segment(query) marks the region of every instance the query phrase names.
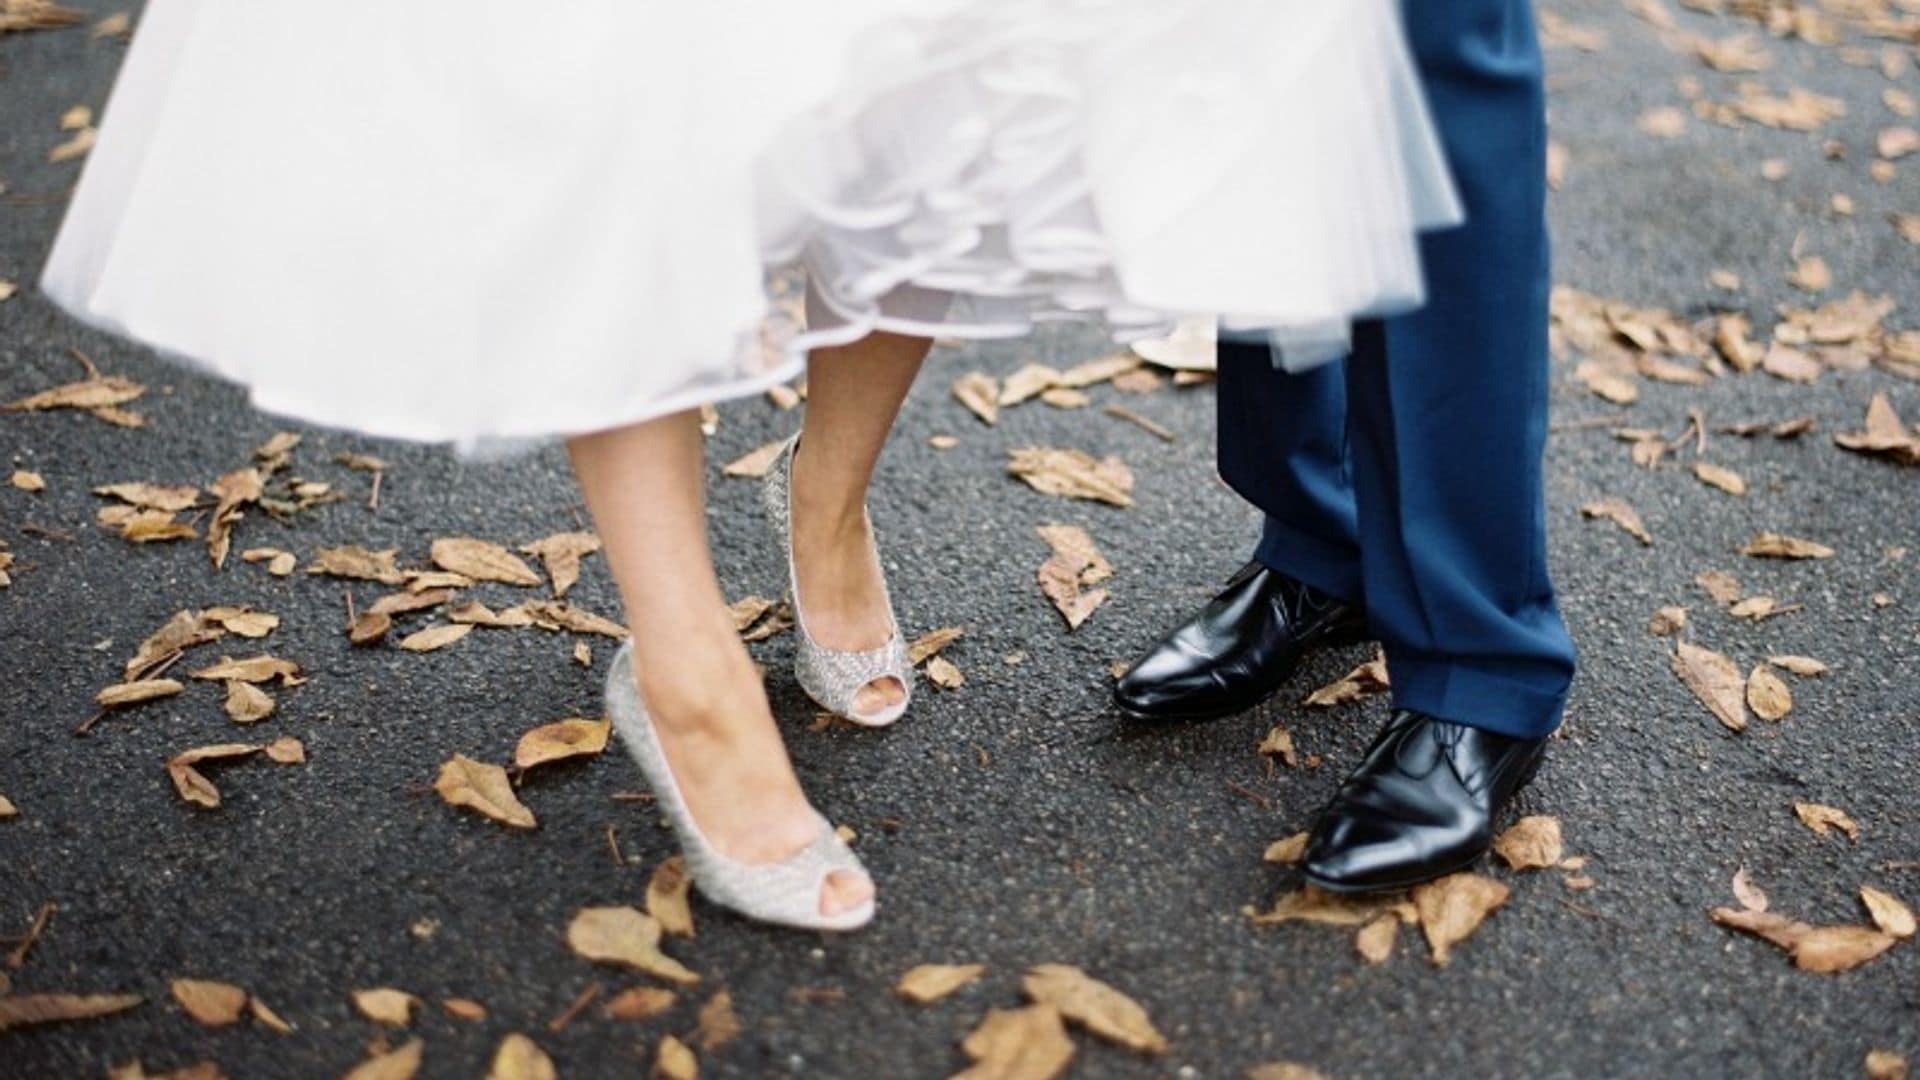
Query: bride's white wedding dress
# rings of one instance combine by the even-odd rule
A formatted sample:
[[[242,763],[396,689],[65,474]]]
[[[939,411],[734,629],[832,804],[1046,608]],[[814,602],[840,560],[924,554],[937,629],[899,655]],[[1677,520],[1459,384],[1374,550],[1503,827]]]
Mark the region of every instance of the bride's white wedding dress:
[[[1403,310],[1422,298],[1415,234],[1460,216],[1400,32],[1397,0],[792,0],[326,3],[275,0],[151,0],[42,279],[45,290],[73,315],[247,386],[259,408],[313,422],[491,454],[760,390],[797,373],[807,347],[853,339],[876,327],[923,335],[1008,336],[1050,317],[1102,316],[1122,335],[1154,332],[1177,314],[1216,314],[1227,327],[1268,328],[1298,363],[1334,355],[1351,316]],[[769,294],[771,271],[804,264],[816,318],[803,330]]]

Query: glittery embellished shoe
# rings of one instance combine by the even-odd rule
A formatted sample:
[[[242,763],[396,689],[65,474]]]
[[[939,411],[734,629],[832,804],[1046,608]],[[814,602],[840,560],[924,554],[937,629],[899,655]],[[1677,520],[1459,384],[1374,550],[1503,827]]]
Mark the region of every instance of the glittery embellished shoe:
[[[902,716],[911,700],[912,674],[906,643],[899,629],[882,576],[882,593],[887,599],[891,629],[890,641],[874,650],[846,651],[827,648],[813,639],[807,630],[792,553],[791,526],[791,481],[794,455],[800,436],[797,432],[783,447],[774,466],[766,474],[761,492],[771,527],[786,556],[789,579],[789,592],[797,634],[795,673],[798,682],[819,705],[856,724],[875,728],[890,725]],[[901,702],[876,712],[858,713],[853,710],[858,692],[869,683],[890,678],[898,681],[904,694]]]
[[[867,924],[876,912],[873,899],[832,916],[821,914],[820,901],[828,876],[840,870],[871,877],[824,817],[814,812],[818,831],[813,841],[781,862],[766,864],[743,863],[718,851],[701,832],[684,800],[635,681],[631,641],[622,644],[607,667],[604,706],[613,726],[637,762],[679,840],[693,885],[710,901],[761,922],[812,930],[854,930]]]

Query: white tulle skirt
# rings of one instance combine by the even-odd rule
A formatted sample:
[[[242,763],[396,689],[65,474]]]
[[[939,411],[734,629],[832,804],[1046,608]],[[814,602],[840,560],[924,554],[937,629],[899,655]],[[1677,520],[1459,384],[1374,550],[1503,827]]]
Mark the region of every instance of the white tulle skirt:
[[[1422,299],[1416,233],[1457,222],[1460,211],[1401,36],[1397,0],[791,0],[334,3],[151,0],[41,282],[74,316],[248,387],[256,407],[289,417],[488,456],[760,390],[798,374],[807,348],[852,340],[876,328],[929,336],[1011,336],[1061,316],[1105,319],[1119,337],[1155,333],[1179,315],[1216,314],[1229,329],[1268,329],[1291,365],[1337,356],[1351,317],[1408,309]],[[792,265],[805,267],[809,318],[779,286]]]

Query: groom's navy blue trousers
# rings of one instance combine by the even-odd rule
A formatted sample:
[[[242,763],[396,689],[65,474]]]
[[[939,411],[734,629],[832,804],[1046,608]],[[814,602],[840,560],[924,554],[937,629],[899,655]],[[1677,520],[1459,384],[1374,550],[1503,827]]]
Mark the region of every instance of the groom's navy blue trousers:
[[[1407,33],[1466,213],[1465,225],[1425,235],[1421,248],[1428,302],[1411,315],[1357,323],[1350,357],[1296,376],[1275,369],[1268,345],[1222,343],[1220,362],[1220,461],[1224,479],[1268,515],[1257,559],[1322,590],[1362,603],[1386,651],[1396,706],[1511,735],[1543,736],[1558,726],[1575,659],[1546,568],[1542,459],[1547,427],[1549,254],[1545,216],[1545,132],[1542,63],[1530,0],[1405,0]]]

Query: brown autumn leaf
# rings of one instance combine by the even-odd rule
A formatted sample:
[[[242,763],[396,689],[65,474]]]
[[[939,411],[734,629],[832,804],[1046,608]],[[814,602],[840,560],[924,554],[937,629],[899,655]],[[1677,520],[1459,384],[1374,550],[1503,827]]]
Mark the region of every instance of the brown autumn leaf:
[[[557,533],[521,546],[520,552],[540,558],[552,583],[553,595],[561,599],[578,580],[581,559],[600,550],[601,542],[595,533],[588,531],[574,531]]]
[[[1493,849],[1513,870],[1526,870],[1553,867],[1560,862],[1564,854],[1560,822],[1555,816],[1531,815],[1522,818],[1495,839]]]
[[[423,1041],[416,1038],[396,1049],[377,1053],[362,1062],[346,1074],[343,1080],[411,1080],[419,1071],[423,1054]]]
[[[1746,932],[1791,953],[1805,936],[1813,930],[1812,926],[1786,916],[1764,910],[1716,908],[1709,913],[1715,923]]]
[[[567,929],[567,941],[574,952],[590,961],[622,964],[673,983],[690,986],[701,981],[699,976],[659,950],[662,927],[656,919],[629,906],[581,909]]]
[[[1799,677],[1817,677],[1825,675],[1830,670],[1828,666],[1819,660],[1810,657],[1794,655],[1778,655],[1767,658],[1769,663]]]
[[[120,535],[129,542],[140,544],[190,539],[198,535],[191,525],[175,521],[175,515],[169,512],[146,510],[139,510],[126,515],[117,522]],[[104,522],[112,508],[100,512]]]
[[[998,423],[1000,387],[997,379],[980,372],[969,372],[957,380],[952,387],[952,393],[965,407],[984,423],[991,426]]]
[[[782,438],[756,448],[723,466],[722,471],[724,475],[737,478],[758,479],[766,476],[775,467],[786,448],[788,439]]]
[[[366,646],[374,644],[383,639],[392,626],[392,618],[388,613],[376,611],[366,611],[358,614],[348,627],[348,639],[353,646]]]
[[[365,609],[367,613],[390,615],[406,614],[439,606],[451,600],[455,590],[448,588],[434,588],[421,591],[402,591],[385,594]]]
[[[1291,732],[1283,725],[1273,725],[1256,751],[1264,757],[1279,757],[1288,768],[1298,768],[1298,756]]]
[[[418,652],[429,652],[444,648],[466,637],[474,628],[472,623],[448,623],[431,625],[408,635],[398,642],[398,647],[405,651]]]
[[[1796,815],[1805,826],[1820,836],[1829,836],[1836,830],[1843,833],[1852,841],[1857,842],[1861,831],[1857,822],[1841,809],[1823,804],[1796,802],[1792,805]]]
[[[248,998],[247,992],[239,987],[223,982],[192,979],[176,979],[171,982],[171,992],[176,1001],[191,1018],[202,1025],[212,1027],[225,1026],[237,1023],[243,1015]]]
[[[1773,617],[1802,610],[1805,605],[1797,604],[1782,604],[1773,597],[1764,595],[1744,598],[1729,608],[1728,613],[1731,617],[1750,619],[1757,622]]]
[[[208,619],[200,611],[182,610],[177,612],[164,624],[141,642],[132,658],[123,666],[124,679],[134,680],[191,647],[222,638],[226,632],[224,627]]]
[[[550,1057],[524,1034],[510,1033],[499,1043],[485,1080],[557,1080],[558,1072]]]
[[[117,1013],[141,1004],[144,999],[138,994],[95,994],[39,993],[35,994],[0,994],[0,1031],[29,1026],[67,1021],[91,1019]]]
[[[223,654],[219,663],[188,673],[192,679],[212,681],[238,681],[248,683],[263,683],[279,677],[283,686],[295,685],[304,680],[299,677],[300,667],[298,663],[265,654],[238,660]]]
[[[1613,404],[1620,405],[1632,405],[1639,399],[1639,390],[1628,373],[1619,369],[1598,365],[1590,361],[1576,367],[1575,376],[1596,395]]]
[[[1833,549],[1817,542],[1769,532],[1758,533],[1743,549],[1741,553],[1751,557],[1797,560],[1823,559],[1832,557],[1835,553]]]
[[[651,986],[640,986],[623,991],[609,1000],[602,1010],[604,1015],[610,1019],[626,1021],[643,1021],[670,1011],[677,998],[673,991]]]
[[[1760,367],[1774,377],[1801,385],[1811,385],[1817,382],[1825,370],[1824,365],[1801,350],[1777,342],[1765,351]]]
[[[1696,461],[1693,466],[1694,475],[1704,483],[1732,495],[1743,496],[1747,491],[1747,484],[1739,474],[1730,469],[1704,461]]]
[[[1375,966],[1385,963],[1391,956],[1397,940],[1401,920],[1393,914],[1382,914],[1362,928],[1356,935],[1355,946],[1366,964]]]
[[[257,611],[244,607],[213,607],[205,610],[202,614],[203,621],[218,625],[227,631],[246,638],[255,639],[265,637],[280,625],[279,617],[270,613]]]
[[[974,1065],[954,1075],[950,1080],[1052,1080],[1064,1073],[1076,1050],[1066,1033],[1061,1014],[1050,1004],[1038,1004],[1016,1010],[989,1009],[980,1024],[962,1040],[961,1048]]]
[[[1881,955],[1897,943],[1898,939],[1872,928],[1856,926],[1815,927],[1801,938],[1792,951],[1793,961],[1802,970],[1819,973],[1837,973],[1852,970]]]
[[[895,988],[897,994],[917,1004],[926,1005],[943,999],[978,980],[986,970],[985,964],[948,965],[944,964],[922,964],[911,969],[902,976]]]
[[[102,689],[94,696],[96,704],[109,708],[126,706],[180,693],[184,688],[183,684],[171,678],[158,678],[115,684]]]
[[[1864,1073],[1868,1080],[1909,1080],[1909,1063],[1905,1056],[1897,1052],[1881,1049],[1875,1049],[1868,1052],[1863,1063]]]
[[[121,376],[102,376],[97,374],[87,379],[60,385],[0,406],[0,411],[43,411],[58,408],[90,410],[113,407],[138,398],[146,392],[143,385]]]
[[[90,489],[94,494],[110,496],[135,507],[168,511],[182,511],[193,508],[199,501],[200,489],[187,485],[170,486],[141,482],[126,482],[99,486]]]
[[[384,987],[372,989],[353,991],[352,998],[355,1006],[362,1015],[378,1023],[396,1027],[406,1027],[411,1023],[413,1010],[422,1003],[415,995],[394,988]]]
[[[466,575],[444,570],[429,570],[409,569],[401,572],[407,590],[415,593],[462,589],[475,584],[475,580]]]
[[[224,711],[235,723],[250,723],[265,719],[274,712],[275,702],[269,695],[252,684],[237,680],[228,680]]]
[[[195,766],[201,761],[220,760],[249,756],[263,748],[254,744],[219,744],[189,749],[166,761],[166,769],[179,794],[185,801],[206,809],[217,809],[222,800],[217,789]]]
[[[1862,886],[1860,892],[1863,903],[1876,927],[1883,933],[1898,939],[1912,938],[1920,928],[1913,911],[1904,903],[1889,893],[1869,886]]]
[[[449,805],[470,808],[495,821],[510,827],[530,829],[536,826],[535,816],[515,795],[503,768],[471,759],[457,753],[443,764],[435,783],[435,789]]]
[[[1756,665],[1748,677],[1746,688],[1746,700],[1754,714],[1767,721],[1779,721],[1790,713],[1794,704],[1791,692],[1784,682],[1765,665]]]
[[[1037,571],[1037,580],[1043,593],[1066,620],[1070,632],[1076,629],[1111,595],[1107,589],[1086,590],[1112,576],[1112,567],[1098,551],[1089,535],[1077,526],[1052,524],[1039,527],[1037,531],[1053,552]]]
[[[1308,1066],[1293,1062],[1275,1062],[1258,1065],[1249,1070],[1245,1080],[1331,1080],[1324,1073]]]
[[[430,549],[430,560],[443,570],[477,581],[489,581],[521,586],[538,586],[542,581],[524,561],[500,545],[470,537],[445,537],[434,540]]]
[[[1590,502],[1580,508],[1582,515],[1590,519],[1606,519],[1613,522],[1645,546],[1653,545],[1653,538],[1636,511],[1622,499],[1608,497]]]
[[[519,606],[532,617],[534,625],[546,630],[596,634],[623,641],[628,635],[627,629],[613,621],[563,602],[561,601],[527,601]]]
[[[1327,708],[1384,692],[1390,689],[1390,677],[1383,654],[1377,654],[1374,659],[1355,668],[1334,682],[1317,689],[1305,699],[1303,705],[1314,708]]]
[[[663,1035],[658,1045],[652,1076],[656,1080],[698,1080],[698,1064],[693,1051],[674,1035]]]
[[[1744,593],[1738,581],[1731,575],[1723,571],[1709,570],[1696,575],[1694,581],[1718,603],[1724,606],[1731,605],[1739,601]]]
[[[285,1035],[294,1033],[294,1027],[270,1007],[256,997],[248,996],[248,1011],[258,1023],[280,1034]]]
[[[731,995],[725,989],[716,992],[698,1012],[696,1021],[697,1025],[693,1038],[702,1052],[713,1053],[740,1035],[744,1028],[733,1006]]]
[[[956,690],[965,685],[965,676],[958,667],[945,657],[937,656],[929,660],[924,670],[929,682],[934,686],[943,690]]]
[[[297,738],[283,736],[272,741],[263,748],[263,752],[271,760],[280,764],[303,764],[306,760],[304,744]]]
[[[1083,451],[1030,447],[1010,451],[1009,472],[1041,493],[1100,502],[1123,508],[1132,506],[1133,473],[1116,455],[1096,460]]]
[[[922,635],[909,644],[908,655],[910,666],[917,666],[936,655],[964,635],[964,629],[955,625],[934,630]]]
[[[1108,984],[1093,978],[1077,967],[1060,964],[1044,964],[1032,968],[1022,980],[1023,991],[1031,1001],[1055,1007],[1064,1019],[1079,1024],[1095,1035],[1115,1044],[1149,1055],[1159,1055],[1167,1050],[1167,1041],[1151,1022],[1146,1011],[1134,1000]]]
[[[0,820],[8,819],[18,815],[18,809],[12,801],[3,795],[0,795]]]
[[[1511,890],[1500,882],[1470,873],[1457,873],[1413,888],[1411,898],[1432,952],[1432,961],[1435,966],[1444,966],[1450,962],[1452,949],[1471,935],[1489,915],[1506,903]]]
[[[1745,910],[1752,912],[1766,912],[1769,906],[1769,900],[1765,892],[1753,883],[1745,868],[1740,868],[1733,877],[1731,887],[1736,899]]]
[[[1305,831],[1299,831],[1269,845],[1263,853],[1263,861],[1282,865],[1295,865],[1303,859],[1310,834]]]
[[[406,580],[395,564],[398,549],[370,550],[358,545],[349,544],[337,547],[318,549],[306,572],[350,579],[374,581],[385,585],[401,585]]]
[[[1349,927],[1362,926],[1383,913],[1393,913],[1408,921],[1413,921],[1414,909],[1400,896],[1356,895],[1351,896],[1332,893],[1306,884],[1296,891],[1281,895],[1269,911],[1250,913],[1250,921],[1257,926],[1278,925],[1293,922]]]
[[[1672,668],[1678,677],[1725,727],[1736,732],[1745,730],[1749,722],[1745,692],[1745,683],[1733,661],[1722,654],[1681,640],[1676,642],[1676,651],[1670,658]]]
[[[1670,637],[1684,629],[1687,623],[1687,609],[1680,606],[1667,606],[1657,610],[1649,621],[1648,632],[1655,637]]]
[[[1028,363],[1003,380],[997,402],[1001,408],[1016,406],[1051,389],[1061,386],[1061,373],[1052,367],[1036,363]]]
[[[247,467],[224,474],[209,485],[209,490],[216,495],[218,502],[210,517],[207,535],[207,544],[210,560],[216,568],[223,566],[230,548],[232,528],[243,516],[241,507],[259,502],[264,493],[263,477],[257,468]]]
[[[266,562],[268,571],[273,577],[289,577],[297,565],[297,558],[293,553],[272,547],[256,547],[246,549],[241,552],[242,560],[249,563]]]
[[[1818,293],[1831,288],[1833,280],[1832,272],[1824,259],[1818,256],[1803,256],[1797,260],[1794,268],[1788,277],[1789,283],[1802,290],[1811,293]]]
[[[478,600],[471,600],[448,611],[447,617],[452,623],[495,628],[522,628],[534,625],[534,618],[524,608],[517,606],[494,611]]]
[[[1674,106],[1662,106],[1649,109],[1640,114],[1636,122],[1636,127],[1643,133],[1656,138],[1667,139],[1677,138],[1686,132],[1687,124],[1687,114],[1681,109]]]
[[[686,870],[683,856],[675,855],[662,861],[651,876],[645,894],[647,913],[658,922],[664,934],[692,937],[695,933],[689,897],[692,880]]]
[[[610,734],[610,722],[604,719],[568,718],[532,729],[523,735],[516,746],[514,762],[517,768],[525,770],[537,765],[578,756],[596,755],[605,750]]]
[[[1142,370],[1143,360],[1129,353],[1117,353],[1078,364],[1060,374],[1058,386],[1067,389],[1085,389]]]
[[[1895,411],[1887,394],[1883,391],[1875,394],[1868,407],[1863,430],[1856,433],[1835,434],[1834,441],[1843,448],[1864,454],[1884,456],[1903,465],[1920,465],[1920,431],[1910,430]]]

